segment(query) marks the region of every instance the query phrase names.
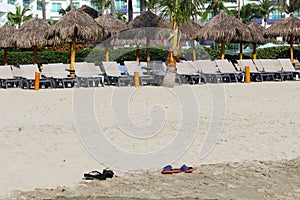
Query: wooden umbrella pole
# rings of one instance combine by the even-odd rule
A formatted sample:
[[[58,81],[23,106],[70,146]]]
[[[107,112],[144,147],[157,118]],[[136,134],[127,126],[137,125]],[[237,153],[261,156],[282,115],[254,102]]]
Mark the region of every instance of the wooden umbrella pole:
[[[8,49],[4,48],[4,65],[7,66],[8,66],[7,52],[7,50]]]
[[[37,46],[34,46],[34,64],[37,65],[38,64],[37,55]]]
[[[293,38],[291,38],[290,43],[290,57],[292,64],[294,60],[293,51]]]
[[[193,57],[193,61],[196,61],[196,56],[195,47],[193,39],[191,42],[192,52]]]
[[[146,47],[147,45],[146,54],[146,60],[148,64],[150,61],[150,40],[148,36],[146,39]]]
[[[106,50],[105,54],[106,58],[106,62],[110,61],[109,60],[109,53],[108,42],[106,39],[105,44],[105,52]]]
[[[225,43],[222,39],[221,44],[221,59],[224,60],[225,58]]]
[[[242,42],[240,42],[240,50],[239,57],[241,61],[243,57],[243,49]]]
[[[253,52],[252,59],[255,60],[256,60],[256,54],[257,56],[256,51],[256,43],[253,43]]]
[[[140,62],[140,51],[139,46],[138,44],[136,51],[136,61],[139,62]]]
[[[70,70],[69,68],[70,72],[70,76],[73,77],[75,76],[74,69],[75,55],[76,51],[75,50],[76,42],[76,38],[74,37],[72,37],[71,49],[70,64]]]

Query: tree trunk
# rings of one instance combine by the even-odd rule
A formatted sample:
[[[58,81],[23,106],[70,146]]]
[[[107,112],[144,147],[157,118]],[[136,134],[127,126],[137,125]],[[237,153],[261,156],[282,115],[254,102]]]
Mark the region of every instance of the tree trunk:
[[[128,21],[130,22],[133,18],[133,9],[132,0],[128,0]]]
[[[42,14],[43,20],[46,20],[46,5],[45,0],[42,0]]]
[[[116,17],[116,13],[115,4],[115,0],[111,0],[111,13],[113,17]]]
[[[101,0],[101,15],[103,16],[105,13],[105,0]]]
[[[140,0],[140,12],[141,14],[145,12],[146,10],[146,1],[144,0]]]
[[[73,6],[73,0],[70,0],[70,10],[72,10]]]

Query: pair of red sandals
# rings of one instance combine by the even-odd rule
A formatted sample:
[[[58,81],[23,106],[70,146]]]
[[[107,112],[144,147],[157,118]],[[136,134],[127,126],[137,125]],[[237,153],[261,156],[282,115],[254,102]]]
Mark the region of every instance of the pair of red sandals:
[[[180,172],[189,173],[190,173],[195,170],[195,168],[187,166],[185,164],[183,165],[179,168],[172,168],[172,166],[170,165],[165,166],[163,169],[161,173],[164,174],[165,174],[182,173]]]

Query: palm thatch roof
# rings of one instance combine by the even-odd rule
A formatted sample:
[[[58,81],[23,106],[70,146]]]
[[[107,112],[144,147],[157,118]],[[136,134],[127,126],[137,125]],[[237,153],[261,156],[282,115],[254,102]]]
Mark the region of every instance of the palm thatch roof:
[[[166,20],[165,20],[159,16],[156,15],[150,11],[147,11],[133,19],[128,25],[129,29],[139,28],[148,27],[169,28],[170,28],[169,25]]]
[[[106,15],[100,16],[94,20],[100,25],[112,35],[114,35],[118,33],[128,29],[127,25],[123,21],[116,18],[111,15],[107,14]]]
[[[82,7],[77,10],[79,10],[83,11],[89,15],[90,17],[94,18],[94,19],[98,17],[98,13],[97,10],[94,9],[86,5],[83,5]]]
[[[46,37],[49,41],[48,43],[52,45],[58,45],[72,40],[73,37],[80,41],[97,41],[103,38],[107,34],[102,26],[101,26],[91,17],[86,13],[73,7],[73,9],[67,13],[54,25],[49,28],[47,32]]]
[[[11,41],[11,36],[18,30],[9,24],[7,22],[5,25],[0,28],[0,48],[9,48],[14,47],[14,44],[12,40]]]
[[[250,41],[252,37],[251,34],[250,29],[238,19],[227,14],[223,11],[222,11],[212,19],[206,23],[199,33],[198,36],[199,39],[209,40],[213,40],[217,42],[222,42],[220,41],[229,42],[235,42]]]
[[[26,48],[37,47],[39,48],[47,44],[47,40],[45,38],[46,32],[50,26],[45,20],[41,19],[40,20],[36,14],[36,17],[24,23],[17,32],[14,33],[12,37],[12,41],[15,42],[17,47],[22,48]]]
[[[249,42],[260,44],[263,44],[266,40],[263,36],[263,34],[265,30],[266,29],[262,26],[257,24],[258,23],[253,22],[248,25],[248,26],[250,29],[252,37],[252,41]]]
[[[295,39],[295,37],[299,37],[300,35],[300,19],[296,18],[295,18],[293,13],[291,13],[289,17],[281,20],[275,23],[265,30],[264,35],[265,36],[269,38],[283,37],[284,39],[284,40],[288,41],[291,39]]]
[[[197,23],[193,21],[190,21],[186,23],[180,26],[179,25],[179,30],[182,34],[188,38],[193,39],[193,40],[197,39],[198,33],[201,30],[202,26],[201,26]]]

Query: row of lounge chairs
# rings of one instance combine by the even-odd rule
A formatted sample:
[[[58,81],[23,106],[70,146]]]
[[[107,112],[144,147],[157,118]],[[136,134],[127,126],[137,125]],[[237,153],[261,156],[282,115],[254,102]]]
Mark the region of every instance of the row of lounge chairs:
[[[60,88],[72,87],[75,85],[78,87],[86,86],[84,87],[97,86],[100,84],[103,86],[104,82],[104,77],[99,67],[92,63],[80,62],[82,63],[74,63],[74,67],[76,72],[76,77],[71,77],[68,70],[69,64],[58,63],[48,64],[43,64],[40,70],[37,65],[33,65],[5,66],[0,66],[0,85],[2,88],[15,87],[27,88],[30,89],[34,87],[35,78],[35,72],[40,72],[40,87],[49,88]]]
[[[70,77],[68,69],[70,64],[56,63],[42,65],[40,70],[36,65],[4,66],[0,66],[0,86],[6,88],[11,87],[34,88],[35,72],[41,72],[40,83],[41,87],[61,88],[72,87],[95,87],[101,85],[103,86],[105,82],[109,85],[134,85],[134,73],[139,71],[140,84],[143,85],[147,84],[152,85],[161,85],[166,72],[167,66],[161,61],[151,61],[147,64],[146,62],[125,61],[123,66],[115,62],[102,62],[102,66],[97,66],[93,63],[81,62],[74,62],[75,77]],[[194,84],[201,83],[239,82],[243,82],[245,75],[245,67],[249,65],[251,81],[282,80],[294,80],[300,74],[293,66],[289,59],[261,59],[255,60],[247,59],[245,60],[240,60],[235,64],[227,60],[208,60],[186,61],[177,64],[177,73],[175,81],[179,84],[186,83]]]

